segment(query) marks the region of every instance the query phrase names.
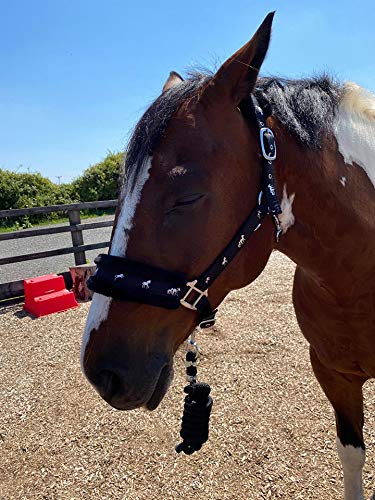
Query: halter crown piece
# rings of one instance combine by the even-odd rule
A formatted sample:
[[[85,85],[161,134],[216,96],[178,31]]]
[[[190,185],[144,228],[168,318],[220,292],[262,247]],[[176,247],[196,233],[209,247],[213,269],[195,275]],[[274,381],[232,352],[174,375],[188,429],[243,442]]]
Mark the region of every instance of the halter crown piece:
[[[95,259],[97,266],[96,274],[88,280],[88,287],[95,292],[115,299],[153,305],[167,309],[177,309],[182,306],[197,313],[197,324],[202,328],[208,328],[214,325],[216,312],[211,306],[208,296],[208,289],[244,246],[252,234],[260,228],[264,217],[271,214],[276,228],[276,241],[280,238],[281,230],[278,215],[282,213],[275,189],[273,162],[276,158],[276,147],[274,135],[271,129],[267,127],[263,111],[254,95],[251,95],[260,136],[260,146],[263,158],[262,166],[261,185],[256,206],[242,224],[224,250],[198,278],[189,280],[183,273],[174,272],[125,258],[102,254]],[[187,354],[187,363],[192,363],[187,369],[187,375],[192,378],[189,385],[185,389],[186,395],[181,434],[184,442],[176,448],[178,452],[183,451],[190,454],[199,449],[208,438],[208,423],[213,400],[209,397],[210,388],[205,384],[197,384],[195,360],[191,359],[191,350]]]

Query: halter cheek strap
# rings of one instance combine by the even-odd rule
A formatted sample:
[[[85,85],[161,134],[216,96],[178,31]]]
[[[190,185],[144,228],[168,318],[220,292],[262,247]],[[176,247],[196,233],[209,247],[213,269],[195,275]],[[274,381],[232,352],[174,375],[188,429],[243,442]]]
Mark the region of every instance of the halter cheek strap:
[[[278,216],[282,211],[275,191],[274,172],[273,162],[276,158],[276,146],[273,131],[266,126],[264,114],[256,98],[252,96],[256,119],[259,128],[260,146],[263,158],[261,181],[261,185],[256,206],[240,227],[230,242],[209,267],[198,278],[188,281],[184,274],[162,269],[125,258],[102,254],[95,261],[97,265],[97,273],[88,280],[88,287],[95,292],[120,300],[138,302],[168,309],[176,309],[182,306],[198,313],[198,322],[201,328],[207,328],[214,325],[216,310],[212,309],[208,296],[209,288],[228,265],[240,251],[253,233],[259,229],[265,216],[272,215],[276,228],[276,238],[278,242],[281,231]]]

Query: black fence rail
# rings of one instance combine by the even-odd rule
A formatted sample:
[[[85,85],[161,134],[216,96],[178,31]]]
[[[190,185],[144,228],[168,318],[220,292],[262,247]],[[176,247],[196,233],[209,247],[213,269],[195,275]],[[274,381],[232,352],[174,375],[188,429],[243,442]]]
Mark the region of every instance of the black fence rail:
[[[0,241],[10,240],[29,237],[33,237],[49,235],[66,232],[70,232],[73,246],[39,252],[0,258],[0,265],[12,264],[25,261],[69,254],[74,254],[74,259],[75,265],[81,265],[86,263],[86,256],[85,251],[96,249],[105,248],[109,246],[109,241],[88,244],[84,245],[83,231],[93,229],[113,226],[114,220],[84,223],[81,222],[81,211],[84,210],[102,208],[111,208],[117,206],[117,200],[102,201],[61,205],[56,205],[45,207],[37,207],[21,209],[0,210],[0,218],[8,219],[21,216],[45,213],[60,212],[66,213],[69,219],[69,226],[58,225],[48,228],[41,228],[20,230],[11,232],[0,233]],[[5,283],[0,283],[0,300],[9,299],[23,295],[23,279]],[[69,280],[69,273],[63,273],[64,279]]]

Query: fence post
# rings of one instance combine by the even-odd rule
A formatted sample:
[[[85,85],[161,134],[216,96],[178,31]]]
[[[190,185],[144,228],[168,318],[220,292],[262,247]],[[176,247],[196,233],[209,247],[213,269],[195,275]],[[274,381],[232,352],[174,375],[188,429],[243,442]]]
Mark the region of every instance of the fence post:
[[[83,230],[78,230],[76,231],[71,231],[72,242],[74,247],[84,245],[83,236]],[[81,223],[80,212],[78,209],[68,210],[68,214],[70,225],[76,225]],[[86,263],[85,251],[74,253],[75,263],[77,265],[81,265]]]

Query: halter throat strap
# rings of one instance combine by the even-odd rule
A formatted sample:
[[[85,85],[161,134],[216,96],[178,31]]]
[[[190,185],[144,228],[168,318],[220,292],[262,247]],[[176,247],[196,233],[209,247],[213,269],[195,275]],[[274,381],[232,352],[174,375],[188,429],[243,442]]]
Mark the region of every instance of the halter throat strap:
[[[276,158],[276,145],[274,135],[271,129],[267,127],[263,111],[256,98],[252,96],[255,115],[259,130],[260,147],[262,154],[262,165],[261,184],[256,206],[237,231],[229,243],[206,270],[197,279],[189,280],[184,274],[169,271],[125,258],[101,254],[95,261],[97,265],[97,271],[88,281],[88,287],[95,292],[120,300],[133,301],[169,309],[176,309],[182,306],[190,310],[196,311],[198,315],[198,322],[201,328],[207,328],[214,325],[216,310],[212,309],[208,296],[209,288],[241,250],[252,234],[259,230],[263,220],[267,215],[271,215],[276,227],[276,236],[277,242],[282,231],[277,217],[282,211],[275,191],[274,168],[273,162]]]

